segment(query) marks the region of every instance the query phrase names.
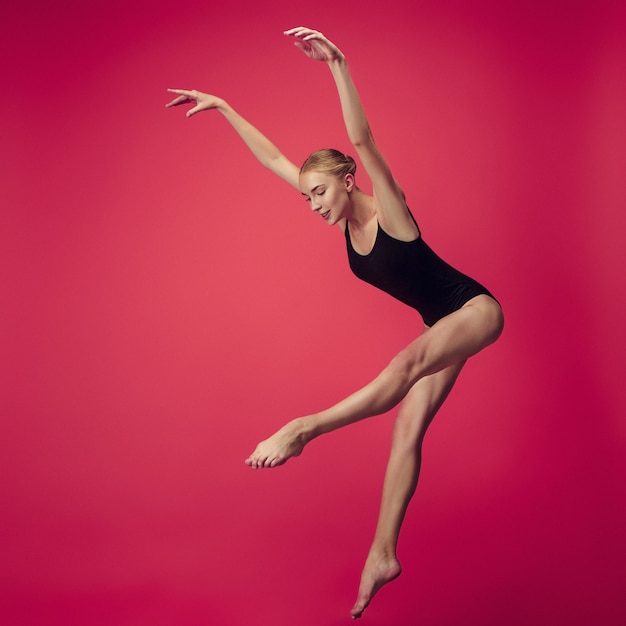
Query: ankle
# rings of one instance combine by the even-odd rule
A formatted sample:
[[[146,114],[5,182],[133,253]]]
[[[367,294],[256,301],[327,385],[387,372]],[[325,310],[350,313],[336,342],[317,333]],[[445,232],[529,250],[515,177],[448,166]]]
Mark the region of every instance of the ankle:
[[[294,434],[301,443],[305,445],[322,433],[316,423],[315,416],[311,415],[312,416],[306,416],[293,419],[290,423],[293,429]]]
[[[375,538],[370,548],[368,559],[373,559],[377,561],[389,561],[393,560],[397,561],[396,545],[393,543],[388,541],[378,540]]]

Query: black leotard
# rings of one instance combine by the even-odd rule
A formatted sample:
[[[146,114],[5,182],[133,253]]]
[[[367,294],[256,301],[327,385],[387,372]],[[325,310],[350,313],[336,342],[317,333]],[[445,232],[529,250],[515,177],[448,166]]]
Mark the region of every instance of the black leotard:
[[[443,317],[459,309],[473,297],[483,294],[493,297],[489,291],[475,280],[463,274],[438,257],[423,240],[421,235],[414,241],[406,242],[393,238],[382,229],[379,223],[376,239],[370,254],[362,255],[355,251],[351,243],[348,224],[345,230],[349,263],[354,274],[361,279],[386,292],[419,312],[427,325],[431,326]]]

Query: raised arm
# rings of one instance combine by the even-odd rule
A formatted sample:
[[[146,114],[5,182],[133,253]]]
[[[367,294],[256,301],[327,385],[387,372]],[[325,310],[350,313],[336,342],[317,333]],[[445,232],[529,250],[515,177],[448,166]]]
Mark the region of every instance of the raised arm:
[[[186,116],[190,117],[202,111],[216,109],[225,117],[261,164],[277,175],[299,191],[299,168],[285,157],[279,149],[253,125],[240,115],[224,100],[215,96],[194,90],[168,89],[170,93],[177,94],[177,97],[165,106],[170,107],[189,104],[196,105],[187,111]]]
[[[403,191],[395,179],[386,161],[376,145],[358,93],[351,77],[345,57],[341,51],[321,33],[304,27],[298,27],[285,32],[286,36],[294,36],[296,45],[310,58],[327,63],[334,79],[338,92],[347,134],[372,182],[379,221],[390,233],[414,239],[416,228],[407,208]]]

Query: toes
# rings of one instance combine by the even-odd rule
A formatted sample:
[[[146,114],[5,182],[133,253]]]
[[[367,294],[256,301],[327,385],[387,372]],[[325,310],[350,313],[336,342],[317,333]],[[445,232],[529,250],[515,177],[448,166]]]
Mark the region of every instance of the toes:
[[[254,469],[271,468],[283,465],[289,457],[272,450],[268,451],[264,450],[265,447],[276,447],[274,446],[260,446],[244,461],[246,465]]]
[[[259,468],[260,466],[258,456],[257,456],[253,454],[245,460],[245,464],[249,467],[255,469]]]
[[[255,469],[270,468],[277,467],[284,464],[286,461],[286,459],[279,456],[275,457],[267,455],[268,456],[262,456],[253,454],[244,461],[245,465],[251,468]]]
[[[252,454],[247,460],[246,458],[245,464],[250,467],[254,469],[260,469],[266,467],[271,467],[270,460],[267,456],[261,456],[257,454],[256,455]]]
[[[351,612],[352,619],[359,619],[362,615],[364,611],[367,607],[369,603],[367,602],[357,601]]]
[[[245,461],[245,464],[249,467],[255,469],[262,468],[267,456],[263,456],[261,451],[259,451],[258,446],[249,456]]]

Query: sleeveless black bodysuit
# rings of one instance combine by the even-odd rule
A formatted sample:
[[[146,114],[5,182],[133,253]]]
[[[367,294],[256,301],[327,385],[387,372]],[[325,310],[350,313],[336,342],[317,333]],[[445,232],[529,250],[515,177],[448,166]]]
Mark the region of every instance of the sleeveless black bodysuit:
[[[443,317],[459,309],[473,297],[483,294],[493,297],[489,291],[475,280],[463,274],[438,257],[424,241],[420,235],[416,240],[409,242],[401,241],[390,236],[379,225],[374,247],[368,255],[362,255],[355,251],[351,243],[348,224],[345,231],[350,268],[357,277],[371,284],[418,311],[427,325],[431,326]]]

